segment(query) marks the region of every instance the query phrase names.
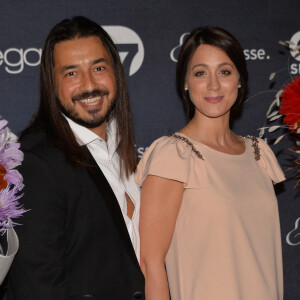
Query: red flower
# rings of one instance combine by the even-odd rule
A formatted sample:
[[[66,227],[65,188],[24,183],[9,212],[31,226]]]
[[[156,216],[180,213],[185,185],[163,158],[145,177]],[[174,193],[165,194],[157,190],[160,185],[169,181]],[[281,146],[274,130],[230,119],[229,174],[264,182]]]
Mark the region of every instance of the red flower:
[[[7,182],[6,173],[7,173],[5,168],[1,165],[0,166],[0,190],[1,190],[7,187]]]
[[[281,97],[280,114],[285,115],[283,122],[289,126],[289,130],[293,131],[297,128],[294,127],[297,122],[297,127],[300,127],[300,77],[296,77],[295,80],[294,80],[284,87],[284,91],[281,95]]]

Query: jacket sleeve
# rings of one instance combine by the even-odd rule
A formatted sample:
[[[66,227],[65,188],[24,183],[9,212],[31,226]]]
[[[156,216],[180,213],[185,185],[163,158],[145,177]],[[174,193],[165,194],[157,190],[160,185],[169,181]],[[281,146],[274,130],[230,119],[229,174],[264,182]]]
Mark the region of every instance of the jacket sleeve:
[[[9,276],[9,280],[8,299],[53,300],[63,300],[67,299],[66,266],[66,235],[65,231],[67,210],[65,196],[62,187],[65,184],[58,178],[59,166],[53,164],[43,157],[31,152],[25,152],[25,158],[20,171],[24,178],[24,196],[19,200],[29,211],[19,220],[20,226],[16,226],[16,230],[20,241],[20,247],[12,266]]]

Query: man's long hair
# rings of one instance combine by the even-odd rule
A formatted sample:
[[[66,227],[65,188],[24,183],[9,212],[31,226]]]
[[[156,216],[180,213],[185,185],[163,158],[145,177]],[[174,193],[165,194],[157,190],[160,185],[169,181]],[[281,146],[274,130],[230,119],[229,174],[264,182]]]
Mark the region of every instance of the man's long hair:
[[[117,126],[117,137],[120,141],[117,150],[120,157],[121,170],[124,171],[127,177],[136,169],[137,159],[134,142],[131,113],[128,92],[123,67],[116,47],[110,37],[99,25],[84,17],[78,16],[71,19],[65,19],[54,27],[51,31],[46,40],[41,60],[40,83],[40,104],[38,109],[33,118],[29,127],[23,131],[21,138],[30,133],[44,130],[54,145],[63,151],[68,161],[73,165],[82,167],[87,165],[87,157],[86,152],[83,148],[79,146],[71,129],[68,123],[61,113],[55,86],[54,76],[53,55],[54,47],[57,43],[78,38],[83,38],[93,36],[99,37],[111,58],[117,87],[115,105],[108,119],[115,118]]]

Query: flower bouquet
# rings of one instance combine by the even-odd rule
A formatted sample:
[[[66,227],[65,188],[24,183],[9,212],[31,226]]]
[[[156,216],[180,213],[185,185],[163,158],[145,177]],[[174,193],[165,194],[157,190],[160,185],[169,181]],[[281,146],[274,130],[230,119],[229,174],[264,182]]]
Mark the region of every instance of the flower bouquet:
[[[274,143],[275,144],[279,143],[286,135],[290,135],[296,141],[290,149],[297,157],[294,161],[294,165],[287,170],[293,169],[297,172],[295,177],[297,180],[295,187],[300,186],[300,77],[294,77],[288,84],[284,85],[282,89],[277,92],[275,99],[270,106],[267,112],[266,116],[268,121],[272,122],[276,120],[281,120],[281,124],[279,125],[266,126],[259,128],[260,132],[259,137],[263,137],[266,129],[268,132],[272,132],[280,128],[288,129],[288,131],[277,137]],[[275,77],[276,73],[272,73],[269,79],[271,80]],[[298,50],[300,49],[299,45],[294,49]],[[282,41],[281,44],[285,44]]]
[[[287,125],[289,130],[293,135],[295,139],[294,146],[289,149],[298,155],[294,162],[294,166],[290,169],[296,169],[296,176],[297,182],[295,186],[296,187],[300,185],[300,156],[299,158],[300,150],[300,77],[296,77],[294,80],[284,87],[284,91],[281,95],[281,101],[279,113],[284,116],[283,119],[283,123]]]
[[[19,203],[18,200],[23,196],[19,192],[24,188],[23,179],[20,173],[14,168],[20,165],[23,160],[23,153],[19,150],[20,144],[16,142],[17,138],[6,126],[8,122],[3,119],[0,122],[0,235],[6,235],[7,243],[7,250],[4,255],[2,247],[0,249],[0,284],[2,283],[10,267],[19,246],[18,238],[13,228],[14,225],[18,225],[13,219],[20,217],[25,211]]]

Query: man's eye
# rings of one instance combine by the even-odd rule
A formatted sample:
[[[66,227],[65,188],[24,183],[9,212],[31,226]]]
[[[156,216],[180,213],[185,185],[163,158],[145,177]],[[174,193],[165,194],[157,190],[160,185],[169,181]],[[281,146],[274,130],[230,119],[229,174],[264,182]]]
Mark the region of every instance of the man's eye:
[[[97,66],[99,67],[96,67],[96,71],[100,71],[104,69],[105,68],[101,66]]]
[[[74,76],[75,72],[74,71],[70,71],[72,72],[68,72],[65,76],[67,77],[68,76]]]

